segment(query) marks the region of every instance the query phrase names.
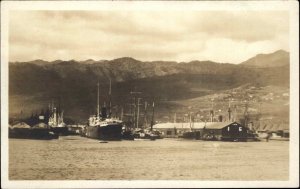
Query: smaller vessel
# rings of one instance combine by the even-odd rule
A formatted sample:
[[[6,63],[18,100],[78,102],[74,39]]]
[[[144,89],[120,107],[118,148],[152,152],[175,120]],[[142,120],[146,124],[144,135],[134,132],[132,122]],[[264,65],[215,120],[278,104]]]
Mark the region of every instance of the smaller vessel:
[[[279,135],[275,132],[259,132],[256,134],[258,139],[264,141],[264,140],[267,141],[271,140],[280,141],[289,141],[289,138],[288,137],[284,137]]]
[[[65,123],[64,124],[63,115],[63,111],[61,111],[59,107],[58,109],[52,105],[54,104],[52,102],[51,108],[48,124],[50,127],[51,131],[52,131],[56,134],[61,135],[63,136],[68,135],[68,129]]]
[[[31,127],[25,123],[23,122],[21,122],[14,125],[9,128],[9,138],[29,139],[37,139],[44,140],[57,139],[58,137],[58,135],[52,132],[51,131],[46,124],[42,123],[39,123]]]
[[[259,133],[256,133],[257,138],[260,140],[266,140],[270,138],[270,137],[269,133],[263,132]]]
[[[148,129],[142,129],[138,128],[133,131],[133,136],[135,140],[143,139],[147,139],[152,140],[161,139],[162,137],[161,138],[161,133],[159,131]]]
[[[81,135],[82,131],[84,126],[76,125],[70,125],[66,126],[68,127],[68,134],[71,135]]]

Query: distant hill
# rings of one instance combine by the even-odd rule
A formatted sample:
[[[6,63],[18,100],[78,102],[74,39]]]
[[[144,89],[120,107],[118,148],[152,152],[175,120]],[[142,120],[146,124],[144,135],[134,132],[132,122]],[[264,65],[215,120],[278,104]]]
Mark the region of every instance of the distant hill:
[[[277,67],[289,65],[289,53],[283,50],[278,50],[273,53],[267,54],[259,54],[254,57],[249,59],[246,61],[241,63],[241,65],[255,67]]]
[[[54,99],[56,100],[61,99],[62,105],[65,111],[65,115],[75,120],[86,120],[87,117],[95,112],[96,92],[96,85],[98,81],[100,82],[101,104],[108,101],[108,89],[109,77],[112,81],[113,105],[122,106],[128,110],[128,104],[133,98],[129,95],[131,91],[139,91],[143,93],[139,96],[144,100],[149,102],[155,99],[158,103],[157,111],[165,112],[158,115],[162,117],[164,113],[171,111],[173,106],[171,102],[180,101],[216,93],[222,90],[229,90],[245,84],[250,84],[256,86],[266,86],[271,85],[289,88],[289,66],[284,64],[280,66],[258,67],[230,64],[224,64],[208,61],[194,61],[186,63],[182,63],[162,61],[144,62],[128,57],[124,57],[112,60],[106,60],[94,61],[96,60],[78,61],[74,60],[66,61],[59,60],[43,64],[42,60],[27,62],[9,63],[9,81],[10,115],[16,115],[21,109],[28,114],[47,107],[49,102]]]

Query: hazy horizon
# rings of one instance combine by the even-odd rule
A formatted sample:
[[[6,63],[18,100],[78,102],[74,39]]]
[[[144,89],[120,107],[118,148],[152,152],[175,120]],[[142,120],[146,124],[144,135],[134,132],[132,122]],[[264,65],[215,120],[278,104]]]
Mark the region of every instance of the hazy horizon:
[[[235,63],[227,62],[217,62],[209,60],[197,60],[185,61],[167,60],[141,60],[134,57],[115,57],[117,58],[107,59],[101,59],[97,60],[93,59],[88,59],[90,58],[80,60],[72,59],[55,59],[51,60],[37,59],[25,61],[11,61],[8,63],[24,62],[41,61],[49,62],[62,61],[66,61],[64,62],[71,61],[83,62],[86,61],[93,61],[97,62],[104,61],[110,61],[118,59],[126,58],[130,58],[134,59],[138,61],[147,62],[159,62],[157,61],[168,62],[185,63],[187,63],[195,61],[203,62],[208,61],[216,63],[221,63],[219,64],[225,63],[229,64],[233,64]],[[283,51],[289,53],[291,52],[284,50],[280,49],[270,53],[259,53],[264,55],[269,54],[271,54],[279,51]],[[252,57],[251,57],[248,59],[235,64],[240,64],[252,58],[254,57]],[[254,56],[255,57],[256,56],[260,54],[258,54]]]

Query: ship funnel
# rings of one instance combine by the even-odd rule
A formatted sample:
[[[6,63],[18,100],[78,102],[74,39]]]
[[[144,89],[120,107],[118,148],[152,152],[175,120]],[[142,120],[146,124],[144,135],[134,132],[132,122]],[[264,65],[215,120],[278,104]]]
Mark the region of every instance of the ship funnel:
[[[102,107],[101,110],[101,116],[103,119],[107,118],[107,108],[106,107]]]

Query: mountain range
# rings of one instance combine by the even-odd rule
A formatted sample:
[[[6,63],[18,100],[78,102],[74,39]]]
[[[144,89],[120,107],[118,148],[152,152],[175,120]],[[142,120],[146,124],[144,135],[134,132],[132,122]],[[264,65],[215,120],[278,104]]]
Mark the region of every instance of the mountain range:
[[[131,102],[132,96],[129,92],[136,91],[142,92],[139,96],[145,101],[149,102],[155,100],[158,104],[158,109],[166,109],[168,102],[171,102],[194,98],[215,93],[219,91],[232,89],[246,84],[250,84],[256,86],[266,86],[271,85],[289,88],[289,53],[282,50],[269,54],[261,54],[239,64],[219,63],[208,61],[175,62],[171,61],[151,61],[143,62],[130,57],[125,57],[112,60],[94,60],[78,61],[74,60],[64,61],[60,60],[52,61],[36,60],[28,62],[13,62],[9,63],[9,109],[10,116],[15,116],[19,114],[21,110],[25,114],[30,114],[47,107],[48,103],[52,101],[60,102],[65,111],[66,116],[79,121],[86,120],[89,114],[93,114],[95,110],[96,94],[97,93],[96,86],[100,82],[101,104],[108,103],[109,78],[111,78],[112,84],[112,98],[114,106],[123,107],[128,110],[127,104]]]

